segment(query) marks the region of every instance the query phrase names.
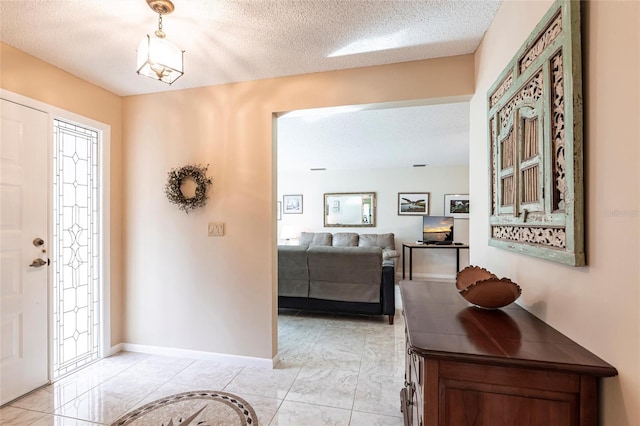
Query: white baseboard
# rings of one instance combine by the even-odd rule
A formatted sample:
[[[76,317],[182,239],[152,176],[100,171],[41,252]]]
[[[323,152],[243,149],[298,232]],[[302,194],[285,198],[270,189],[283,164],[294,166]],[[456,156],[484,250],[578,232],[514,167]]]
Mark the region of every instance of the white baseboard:
[[[455,281],[457,275],[439,274],[417,273],[412,273],[412,280],[425,281]],[[400,273],[396,273],[396,278],[399,280],[403,280],[401,271]],[[408,273],[407,273],[404,280],[408,280]]]
[[[124,344],[120,343],[113,346],[108,350],[106,355],[107,357],[115,354],[122,351],[123,349],[123,345]]]
[[[255,367],[260,368],[273,369],[279,361],[277,355],[273,359],[242,356],[191,350],[174,348],[163,347],[126,343],[122,343],[113,347],[120,347],[122,351],[126,351],[143,353],[166,356],[187,358],[192,359],[213,361],[248,367]]]

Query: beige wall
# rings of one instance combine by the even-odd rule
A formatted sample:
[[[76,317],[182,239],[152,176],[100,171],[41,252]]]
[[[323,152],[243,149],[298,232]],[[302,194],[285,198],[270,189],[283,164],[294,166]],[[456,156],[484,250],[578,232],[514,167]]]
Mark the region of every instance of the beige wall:
[[[468,166],[459,166],[437,167],[431,166],[415,168],[410,166],[404,168],[352,170],[338,170],[290,172],[279,172],[278,177],[278,200],[282,201],[282,194],[303,194],[304,207],[303,214],[284,214],[278,224],[279,233],[283,225],[291,226],[298,232],[306,231],[319,232],[394,233],[396,248],[401,257],[396,260],[396,275],[400,276],[402,272],[402,244],[422,239],[422,216],[399,216],[397,208],[398,192],[429,192],[429,215],[444,215],[444,194],[468,194],[469,190]],[[324,193],[339,192],[360,192],[363,191],[376,191],[377,210],[376,228],[324,228]],[[413,250],[413,279],[454,279],[456,272],[456,250]],[[468,219],[454,219],[454,241],[468,243]],[[468,250],[460,250],[460,267],[468,266]],[[394,147],[390,143],[387,155],[393,156]],[[405,262],[407,269],[409,260]],[[281,240],[281,244],[287,243]]]
[[[307,75],[123,98],[125,193],[124,221],[126,225],[125,240],[126,323],[125,342],[247,356],[270,359],[275,353],[276,304],[274,287],[276,230],[275,210],[276,188],[273,161],[273,113],[306,108],[419,99],[470,96],[473,92],[473,56],[468,56]],[[213,180],[210,200],[206,207],[187,215],[167,202],[163,189],[169,169],[193,162],[209,164],[209,175]],[[225,222],[225,237],[207,237],[207,222]]]
[[[121,156],[122,152],[121,133],[121,97],[83,80],[8,45],[0,43],[0,87],[7,90],[89,118],[111,126],[111,149],[110,153],[111,165],[111,206],[110,210],[111,230],[110,236],[111,244],[111,269],[110,273],[111,285],[111,341],[113,345],[122,341],[123,334],[122,285],[122,208],[121,197],[122,179]]]
[[[505,1],[476,54],[476,94],[471,103],[471,157],[486,160],[470,164],[470,189],[473,206],[471,221],[471,262],[485,267],[502,276],[508,276],[521,285],[524,292],[519,302],[550,324],[615,366],[621,375],[603,380],[602,424],[610,426],[640,425],[640,364],[639,235],[640,204],[639,199],[640,81],[639,55],[640,51],[640,2],[584,1],[583,55],[584,59],[586,238],[587,266],[579,268],[563,266],[487,246],[488,226],[487,125],[486,92],[552,3],[540,1],[533,2]]]
[[[485,158],[470,163],[470,193],[474,207],[470,221],[471,261],[515,280],[523,287],[522,305],[618,368],[620,377],[603,380],[603,425],[640,425],[640,328],[639,171],[639,97],[640,7],[638,2],[584,2],[585,112],[585,167],[587,267],[573,269],[487,246],[487,195],[486,92],[551,3],[547,1],[505,1],[475,57],[476,76],[473,82],[473,56],[467,56],[227,85],[133,97],[123,99],[4,44],[0,44],[0,87],[109,124],[112,132],[111,209],[112,343],[125,342],[270,358],[275,350],[274,246],[277,239],[274,214],[275,192],[272,137],[272,112],[316,107],[470,95],[478,88],[471,105],[471,158]],[[192,162],[210,164],[209,174],[214,181],[208,206],[187,216],[168,203],[162,191],[168,169]],[[207,221],[225,221],[226,235],[220,238],[206,237]],[[121,294],[122,265],[125,294]]]

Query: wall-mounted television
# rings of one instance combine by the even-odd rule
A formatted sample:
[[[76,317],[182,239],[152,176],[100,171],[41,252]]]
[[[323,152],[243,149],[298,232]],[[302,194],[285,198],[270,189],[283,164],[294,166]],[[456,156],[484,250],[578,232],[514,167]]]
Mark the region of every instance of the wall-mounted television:
[[[453,242],[454,222],[454,217],[438,216],[423,216],[423,243],[449,242]]]

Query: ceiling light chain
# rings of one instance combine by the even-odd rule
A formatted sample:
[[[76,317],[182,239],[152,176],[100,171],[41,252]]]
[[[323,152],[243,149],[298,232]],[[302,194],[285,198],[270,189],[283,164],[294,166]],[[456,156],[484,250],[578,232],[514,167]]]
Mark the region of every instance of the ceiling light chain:
[[[162,14],[159,13],[158,28],[158,30],[156,30],[155,35],[159,38],[165,38],[166,36],[167,35],[163,32],[162,19]]]

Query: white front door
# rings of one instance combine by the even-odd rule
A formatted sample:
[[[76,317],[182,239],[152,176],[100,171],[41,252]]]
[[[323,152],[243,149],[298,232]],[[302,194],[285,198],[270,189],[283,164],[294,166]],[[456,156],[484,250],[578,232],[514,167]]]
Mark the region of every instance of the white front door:
[[[48,382],[48,252],[48,184],[49,158],[48,147],[49,135],[47,114],[3,99],[0,108],[0,317],[0,406]]]

